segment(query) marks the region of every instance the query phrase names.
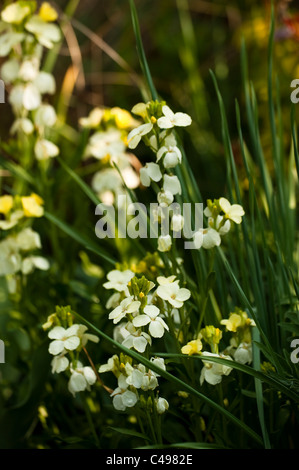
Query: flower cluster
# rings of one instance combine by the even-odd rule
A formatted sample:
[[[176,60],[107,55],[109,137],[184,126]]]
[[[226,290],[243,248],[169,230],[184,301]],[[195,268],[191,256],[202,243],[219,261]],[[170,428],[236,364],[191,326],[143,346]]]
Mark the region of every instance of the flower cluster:
[[[252,361],[252,352],[251,329],[255,324],[254,320],[248,317],[247,313],[238,308],[235,308],[235,311],[231,313],[228,319],[221,320],[221,324],[225,326],[227,331],[231,333],[230,345],[227,349],[227,352],[233,357],[235,361],[244,364],[248,363],[249,365]]]
[[[194,243],[197,249],[203,248],[206,249],[210,249],[221,244],[221,237],[228,233],[231,228],[231,222],[239,225],[242,221],[242,217],[245,213],[243,208],[238,204],[232,204],[225,198],[223,197],[215,201],[207,200],[207,206],[204,211],[204,214],[207,218],[207,228],[201,229],[196,232],[193,237]]]
[[[20,197],[18,196],[5,195],[0,197],[0,234],[2,230],[5,236],[0,242],[0,276],[5,276],[7,281],[8,286],[10,293],[16,293],[20,273],[24,276],[30,274],[34,269],[49,270],[49,262],[43,257],[35,253],[42,248],[40,236],[28,224],[35,218],[42,217],[44,212],[43,205],[43,200],[37,195],[33,193],[29,196]]]
[[[191,119],[189,115],[179,112],[175,113],[167,106],[165,102],[151,101],[147,103],[139,103],[133,107],[132,113],[143,119],[144,123],[133,129],[128,136],[128,148],[135,149],[141,140],[155,153],[156,158],[156,162],[148,162],[144,167],[140,169],[140,176],[141,184],[145,187],[155,186],[157,188],[157,199],[158,203],[157,216],[157,220],[160,222],[163,215],[163,208],[170,206],[174,200],[176,195],[180,195],[182,191],[181,184],[178,178],[174,173],[175,167],[181,163],[182,159],[182,154],[177,142],[175,134],[175,127],[185,127],[191,125]],[[162,232],[158,239],[158,250],[162,252],[170,251],[172,244],[172,239],[169,233],[165,234]],[[178,231],[182,229],[184,222],[183,216],[178,214],[172,214],[171,226],[173,230]]]
[[[107,364],[100,366],[99,373],[112,372],[117,379],[118,386],[111,394],[113,405],[116,410],[120,411],[124,411],[128,408],[132,408],[139,402],[140,406],[144,406],[148,408],[154,406],[159,414],[161,414],[168,409],[169,405],[166,399],[157,396],[153,399],[151,394],[158,386],[158,379],[159,375],[151,370],[146,368],[143,364],[134,365],[132,359],[124,354],[120,354],[120,356],[114,355],[108,360]],[[164,359],[152,357],[151,360],[152,364],[165,371]]]
[[[148,346],[152,344],[153,339],[161,339],[169,330],[168,320],[172,322],[172,317],[184,306],[184,302],[190,298],[191,294],[189,290],[179,285],[179,281],[174,275],[169,277],[156,276],[157,285],[143,276],[139,278],[129,269],[122,270],[115,269],[107,274],[108,281],[103,284],[104,288],[116,291],[109,298],[106,305],[107,309],[111,310],[108,317],[116,325],[114,331],[114,339],[129,349],[134,349],[142,354],[146,352]],[[106,366],[101,366],[100,373],[109,370],[114,372],[118,379],[118,388],[112,393],[114,406],[118,409],[124,409],[128,406],[134,406],[138,398],[136,390],[144,390],[157,388],[157,374],[147,370],[142,364],[132,365],[131,361],[127,360],[120,373],[119,367],[115,367],[115,356],[112,356]],[[167,409],[166,400],[157,398],[157,410]],[[151,359],[160,363],[164,366],[164,362],[160,359]],[[128,389],[129,385],[134,387],[134,390]]]
[[[49,353],[54,356],[51,362],[52,373],[68,372],[69,376],[68,389],[73,396],[78,392],[86,390],[90,390],[90,386],[96,382],[97,378],[92,366],[84,366],[80,360],[80,353],[89,341],[97,343],[100,339],[95,335],[87,333],[87,327],[82,324],[77,324],[73,323],[73,316],[70,312],[70,307],[56,307],[56,312],[49,316],[47,322],[42,326],[45,330],[49,329],[48,337],[51,341],[49,347]]]
[[[6,85],[10,85],[9,101],[12,106],[15,117],[11,130],[11,134],[20,133],[26,135],[35,135],[34,151],[36,159],[45,160],[58,155],[59,151],[58,147],[46,137],[49,130],[56,123],[57,117],[54,108],[49,104],[43,102],[43,95],[55,93],[56,85],[53,75],[41,70],[43,48],[51,49],[60,39],[61,35],[60,29],[54,22],[57,18],[57,13],[47,2],[43,3],[36,14],[36,1],[18,1],[7,6],[1,13],[0,30],[0,57],[8,57],[1,68],[1,77]]]
[[[226,325],[226,331],[231,333],[230,344],[223,351],[219,352],[219,345],[222,339],[223,335],[221,330],[212,325],[208,325],[201,329],[197,338],[190,341],[180,349],[182,353],[188,355],[198,354],[202,356],[203,360],[203,366],[201,370],[200,383],[202,385],[204,381],[212,385],[218,384],[222,381],[222,377],[231,373],[233,367],[214,362],[204,361],[204,357],[211,357],[225,359],[229,361],[235,361],[242,364],[251,364],[252,360],[251,327],[255,326],[255,322],[248,317],[247,313],[236,307],[235,312],[231,313],[228,319],[221,320],[221,325]],[[211,350],[203,350],[205,344]]]
[[[129,112],[117,107],[112,108],[94,108],[87,117],[83,117],[78,121],[82,128],[88,129],[92,132],[85,150],[85,159],[91,158],[96,159],[99,163],[99,169],[93,176],[91,184],[93,189],[98,195],[101,201],[106,204],[112,204],[117,201],[118,196],[126,194],[124,183],[128,188],[133,189],[139,186],[139,177],[134,166],[136,159],[133,154],[127,152],[127,147],[126,143],[129,130],[133,128],[136,124],[135,120]]]

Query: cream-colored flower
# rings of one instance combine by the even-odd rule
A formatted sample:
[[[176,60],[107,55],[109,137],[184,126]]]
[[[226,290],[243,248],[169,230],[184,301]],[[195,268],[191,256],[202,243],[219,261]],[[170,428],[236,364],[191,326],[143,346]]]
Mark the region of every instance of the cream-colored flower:
[[[157,123],[160,128],[164,129],[168,129],[172,128],[176,126],[182,127],[189,126],[192,122],[191,118],[189,115],[180,112],[174,113],[173,112],[168,106],[164,105],[162,108],[162,111],[164,116],[158,119]]]
[[[189,342],[184,346],[181,349],[181,353],[189,355],[198,354],[201,352],[203,345],[200,339],[196,339]]]
[[[33,34],[36,38],[38,42],[42,45],[47,48],[52,49],[55,43],[59,42],[61,35],[59,27],[57,25],[49,23],[45,21],[38,15],[34,15],[26,22],[25,26],[26,30]]]
[[[34,149],[35,155],[38,161],[39,160],[47,160],[50,158],[56,157],[59,153],[59,148],[52,142],[46,139],[38,139],[36,143]]]
[[[224,213],[225,215],[224,217],[236,223],[236,224],[240,224],[242,220],[242,216],[245,214],[244,210],[242,206],[238,204],[235,204],[231,205],[229,201],[223,197],[219,199],[219,205]]]

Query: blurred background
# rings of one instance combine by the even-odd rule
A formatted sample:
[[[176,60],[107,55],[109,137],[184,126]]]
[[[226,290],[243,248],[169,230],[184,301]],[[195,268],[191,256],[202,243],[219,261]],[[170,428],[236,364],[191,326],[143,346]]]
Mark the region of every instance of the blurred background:
[[[182,110],[193,117],[193,125],[184,135],[186,152],[204,197],[216,197],[223,193],[223,180],[224,162],[221,138],[220,113],[210,70],[215,73],[225,105],[237,164],[239,164],[235,110],[236,98],[244,115],[245,135],[244,88],[242,82],[240,55],[241,41],[245,41],[248,58],[248,74],[256,93],[264,152],[270,152],[270,135],[268,129],[267,88],[267,52],[270,26],[271,4],[270,0],[216,0],[212,1],[198,0],[136,0],[142,36],[145,50],[155,85],[161,98],[165,99],[175,111]],[[71,23],[61,16],[65,39],[59,51],[58,60],[51,60],[51,53],[46,59],[46,68],[53,70],[58,81],[58,110],[72,126],[77,127],[78,118],[86,115],[95,106],[118,106],[130,110],[135,103],[142,101],[141,89],[143,81],[136,50],[128,0],[70,0],[59,0],[53,3],[56,8],[72,17]],[[291,0],[274,1],[276,26],[275,37],[274,66],[275,73],[279,78],[279,90],[285,121],[289,123],[290,103],[290,82],[299,76],[298,55],[299,23],[298,18],[298,4]]]
[[[240,104],[244,125],[244,134],[246,139],[244,96],[240,59],[240,49],[243,39],[246,45],[248,60],[248,75],[254,86],[258,105],[263,147],[266,155],[270,152],[270,135],[268,129],[267,88],[267,54],[270,25],[271,0],[162,0],[135,0],[144,46],[154,82],[160,96],[176,111],[180,110],[192,115],[193,124],[184,135],[184,144],[190,164],[197,178],[203,197],[217,197],[223,193],[223,179],[224,163],[219,108],[210,70],[215,73],[225,105],[237,165],[242,164],[239,155],[235,111],[235,99]],[[45,69],[54,73],[57,81],[57,92],[54,104],[61,119],[78,129],[78,119],[86,115],[94,106],[121,107],[130,110],[135,103],[144,100],[141,91],[144,83],[138,59],[128,0],[57,0],[51,4],[59,11],[65,38],[61,46],[45,56]],[[275,35],[274,70],[279,79],[279,91],[282,107],[282,122],[289,122],[291,81],[299,76],[298,53],[299,27],[299,4],[293,0],[275,0]],[[9,119],[10,108],[8,104],[0,117],[1,129],[8,130],[11,123]]]

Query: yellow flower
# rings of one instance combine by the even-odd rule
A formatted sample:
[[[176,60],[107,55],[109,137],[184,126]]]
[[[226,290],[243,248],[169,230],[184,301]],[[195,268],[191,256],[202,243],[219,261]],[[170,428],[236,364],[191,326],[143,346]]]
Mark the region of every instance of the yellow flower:
[[[203,346],[201,340],[199,339],[195,340],[193,340],[189,342],[184,346],[181,348],[181,352],[188,355],[199,354],[202,349]]]
[[[128,111],[125,110],[118,107],[113,107],[110,111],[111,116],[113,116],[115,120],[116,126],[120,129],[127,129],[133,127],[136,122]]]
[[[40,10],[39,11],[39,16],[43,21],[47,22],[51,22],[56,21],[56,20],[58,17],[58,15],[56,11],[48,2],[44,2],[41,6]]]
[[[44,212],[44,210],[42,206],[44,202],[39,196],[33,193],[32,192],[31,196],[23,197],[22,196],[21,201],[23,208],[25,217],[39,217],[43,216]]]
[[[13,206],[13,197],[9,195],[5,195],[1,197],[0,198],[0,213],[5,215],[9,213]]]
[[[232,332],[236,332],[238,327],[240,327],[242,323],[242,319],[240,315],[235,313],[231,313],[233,314],[230,314],[229,319],[227,319],[221,320],[221,324],[224,325],[225,325],[227,330]]]

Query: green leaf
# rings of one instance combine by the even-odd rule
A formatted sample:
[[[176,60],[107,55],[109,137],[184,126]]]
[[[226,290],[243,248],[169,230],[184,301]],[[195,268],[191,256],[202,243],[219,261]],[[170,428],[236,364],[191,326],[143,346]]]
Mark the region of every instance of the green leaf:
[[[107,253],[105,250],[101,249],[99,245],[90,240],[85,237],[61,220],[54,215],[46,211],[45,211],[44,215],[49,221],[53,223],[65,233],[87,249],[88,250],[95,253],[103,259],[107,261],[114,266],[118,262],[109,255]]]
[[[145,54],[142,40],[137,12],[134,0],[130,0],[130,5],[132,21],[136,42],[137,50],[142,71],[147,81],[148,86],[153,100],[158,100],[158,95],[155,87],[153,81]]]
[[[151,440],[147,435],[131,430],[125,428],[121,428],[109,426],[108,428],[113,430],[121,434],[143,439],[147,441],[151,441]]]

